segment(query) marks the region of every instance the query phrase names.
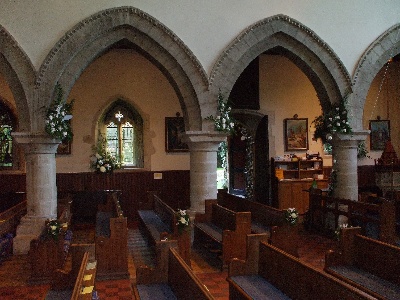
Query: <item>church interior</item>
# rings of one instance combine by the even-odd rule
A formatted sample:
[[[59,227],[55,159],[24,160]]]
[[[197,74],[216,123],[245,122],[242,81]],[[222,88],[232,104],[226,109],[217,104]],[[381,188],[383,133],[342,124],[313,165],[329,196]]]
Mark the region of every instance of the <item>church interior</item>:
[[[0,299],[377,299],[400,299],[400,158],[400,5],[396,0],[369,2],[361,1],[291,1],[290,5],[272,0],[251,1],[244,6],[242,1],[153,1],[5,0],[0,6]]]

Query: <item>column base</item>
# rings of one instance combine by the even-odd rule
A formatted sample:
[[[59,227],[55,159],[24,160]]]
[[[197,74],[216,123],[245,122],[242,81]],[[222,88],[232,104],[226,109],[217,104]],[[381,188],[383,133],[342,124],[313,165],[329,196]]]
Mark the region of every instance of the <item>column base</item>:
[[[30,248],[30,244],[31,240],[38,238],[43,231],[46,218],[25,216],[21,218],[21,221],[17,228],[16,235],[13,240],[13,254],[16,255],[28,254]]]

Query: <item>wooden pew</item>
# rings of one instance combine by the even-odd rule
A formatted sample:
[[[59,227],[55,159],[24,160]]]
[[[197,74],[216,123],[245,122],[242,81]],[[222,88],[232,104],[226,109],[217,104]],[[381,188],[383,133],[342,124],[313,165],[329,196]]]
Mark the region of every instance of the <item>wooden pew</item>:
[[[218,190],[217,200],[219,205],[226,207],[231,210],[238,212],[242,212],[246,211],[251,212],[251,229],[252,233],[270,233],[273,226],[282,226],[284,223],[284,211],[246,198],[235,195],[230,194],[225,190]]]
[[[340,217],[344,217],[348,219],[348,224],[352,226],[359,226],[362,230],[362,234],[394,245],[396,241],[396,229],[395,210],[394,203],[384,198],[380,198],[376,203],[370,203],[354,201],[347,199],[341,199],[315,193],[310,193],[309,228],[324,234],[331,235],[338,226]]]
[[[191,231],[189,227],[187,231],[180,233],[177,226],[177,218],[176,211],[171,208],[166,202],[162,201],[156,192],[150,191],[147,194],[148,198],[147,209],[138,211],[139,218],[141,227],[149,238],[152,246],[156,246],[159,241],[166,238],[170,240],[176,240],[178,244],[179,253],[186,263],[190,266],[191,264],[190,260],[191,254]]]
[[[0,263],[12,255],[13,247],[13,238],[15,235],[16,229],[19,223],[21,218],[26,214],[27,208],[27,201],[22,201],[0,213]]]
[[[148,281],[142,281],[143,277],[138,276],[139,281],[135,287],[134,285],[134,293],[135,299],[150,300],[156,299],[160,300],[167,299],[197,300],[214,299],[210,293],[180,256],[176,248],[167,246],[159,249],[163,249],[162,254],[166,262],[167,266],[164,271],[166,276],[163,276],[163,278],[147,277]]]
[[[196,214],[194,226],[194,245],[197,246],[210,244],[211,248],[216,247],[222,252],[221,255],[222,268],[227,267],[230,260],[234,258],[238,258],[245,259],[246,255],[246,235],[251,233],[251,212],[235,212],[217,204],[217,200],[205,200],[205,214]]]
[[[246,211],[251,212],[251,229],[253,233],[270,233],[272,226],[280,226],[284,224],[284,211],[277,209],[273,207],[238,196],[230,194],[224,190],[219,190],[217,200],[220,205],[237,212],[242,212]]]
[[[30,243],[30,247],[28,254],[31,270],[31,276],[29,280],[32,284],[41,284],[48,283],[57,285],[56,279],[62,277],[66,278],[61,280],[66,283],[70,282],[70,276],[69,272],[65,271],[65,263],[70,252],[70,248],[73,233],[68,228],[71,219],[70,206],[66,205],[58,218],[58,222],[63,226],[57,238],[49,237],[46,232],[47,228],[45,227],[41,235],[37,239],[33,239]],[[62,275],[56,274],[61,272]]]
[[[286,223],[284,219],[285,211],[257,202],[249,200],[245,198],[227,193],[225,190],[219,190],[217,200],[220,205],[237,212],[244,212],[246,211],[251,213],[251,232],[257,234],[266,233],[269,237],[269,241],[275,246],[297,257],[299,257],[298,251],[300,238],[298,226],[291,226]]]
[[[79,271],[76,277],[75,284],[72,293],[71,300],[92,300],[93,293],[97,293],[95,289],[96,274],[97,266],[97,261],[89,262],[89,253],[85,252],[83,256],[81,265],[80,266]]]
[[[328,251],[326,255],[325,264],[325,271],[342,280],[379,299],[399,299],[400,295],[400,248],[392,245],[363,236],[360,227],[354,227],[350,228],[345,228],[341,229],[340,238],[340,244],[338,249]]]
[[[325,299],[349,300],[364,299],[375,299],[375,298],[349,285],[322,271],[318,270],[287,253],[265,242],[262,237],[256,236],[253,238],[249,235],[248,242],[249,255],[246,261],[236,259],[232,260],[229,266],[228,276],[229,290],[229,299],[239,300],[243,299],[247,300],[254,299],[300,299],[304,300]]]
[[[112,193],[108,193],[106,203],[98,206],[98,210],[96,216],[95,254],[97,264],[97,276],[99,280],[108,280],[129,278],[128,265],[128,249],[127,240],[128,236],[127,219],[123,214],[119,201],[119,191]]]

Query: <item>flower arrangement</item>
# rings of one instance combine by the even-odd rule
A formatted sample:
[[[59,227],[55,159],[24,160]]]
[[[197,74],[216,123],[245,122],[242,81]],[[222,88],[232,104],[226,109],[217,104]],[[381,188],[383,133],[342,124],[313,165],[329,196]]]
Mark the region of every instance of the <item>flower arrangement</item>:
[[[120,168],[120,164],[117,158],[111,154],[111,153],[107,148],[107,139],[100,134],[99,133],[99,138],[96,146],[93,147],[94,154],[91,157],[91,168],[100,173],[110,173],[114,170]]]
[[[315,127],[314,138],[316,140],[320,138],[324,146],[325,151],[331,154],[332,150],[331,143],[332,138],[332,134],[336,133],[351,134],[352,130],[349,124],[346,106],[346,98],[345,98],[337,104],[334,104],[329,111],[315,118],[312,123],[314,123]]]
[[[293,226],[297,224],[298,219],[299,215],[296,209],[294,208],[288,208],[285,212],[284,216],[285,220],[289,223],[289,225]]]
[[[47,235],[55,240],[58,240],[58,237],[61,232],[61,225],[59,221],[55,219],[50,219],[46,224],[46,229]]]
[[[343,224],[339,225],[337,229],[335,230],[334,235],[335,240],[340,241],[341,237],[341,230],[344,228],[352,227],[350,226],[346,223]]]
[[[74,100],[69,103],[63,102],[63,90],[58,82],[56,85],[56,97],[54,101],[47,111],[45,123],[45,131],[53,138],[63,141],[69,141],[72,139],[73,135],[70,122],[69,120],[72,118],[72,111]]]
[[[176,224],[178,227],[179,233],[181,233],[184,231],[188,231],[190,228],[190,218],[186,211],[187,210],[184,210],[178,209],[176,214],[177,218],[177,222]]]
[[[227,99],[226,101],[220,92],[218,95],[218,108],[217,106],[218,112],[217,117],[211,116],[206,117],[206,120],[210,120],[214,121],[215,130],[228,133],[230,134],[234,133],[235,129],[235,122],[233,118],[231,116],[231,108],[229,104]]]

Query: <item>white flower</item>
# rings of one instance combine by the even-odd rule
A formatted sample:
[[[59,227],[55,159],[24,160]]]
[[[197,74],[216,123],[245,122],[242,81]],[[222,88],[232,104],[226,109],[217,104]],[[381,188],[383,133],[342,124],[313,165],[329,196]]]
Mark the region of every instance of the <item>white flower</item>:
[[[293,218],[297,218],[297,214],[296,213],[292,213],[291,216]]]
[[[105,171],[106,173],[106,168],[103,166],[100,167],[100,172],[104,173]]]

